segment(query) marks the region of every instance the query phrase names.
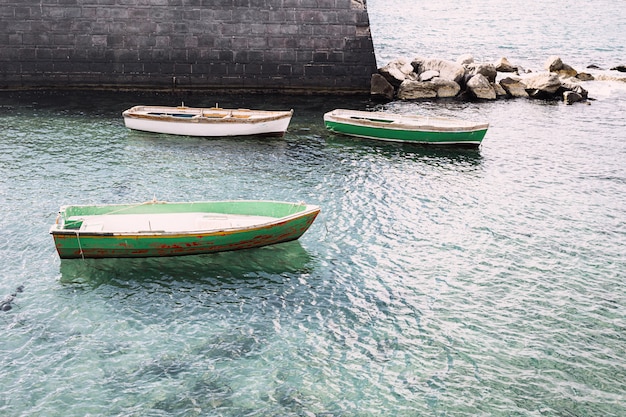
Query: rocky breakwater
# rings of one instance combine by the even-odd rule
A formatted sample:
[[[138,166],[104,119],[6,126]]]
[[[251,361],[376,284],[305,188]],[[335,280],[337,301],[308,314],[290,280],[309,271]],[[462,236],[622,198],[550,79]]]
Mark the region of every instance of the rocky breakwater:
[[[569,65],[564,63],[558,55],[548,58],[544,66],[545,71],[535,73],[513,65],[505,58],[500,58],[496,63],[476,63],[472,55],[463,55],[455,62],[447,60],[417,57],[410,61],[406,59],[397,59],[378,69],[378,73],[371,76],[371,94],[373,98],[390,101],[395,99],[404,100],[443,98],[458,97],[469,100],[477,99],[488,100],[523,97],[530,98],[563,100],[568,104],[589,100],[588,91],[580,84],[585,81],[593,80],[594,76],[588,73],[577,71]]]

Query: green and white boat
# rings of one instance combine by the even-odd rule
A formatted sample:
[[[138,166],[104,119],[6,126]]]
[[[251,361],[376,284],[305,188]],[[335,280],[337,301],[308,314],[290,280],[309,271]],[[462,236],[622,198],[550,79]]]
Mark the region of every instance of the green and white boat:
[[[480,123],[450,118],[395,114],[391,113],[336,109],[324,115],[324,122],[327,129],[333,132],[345,135],[385,141],[425,144],[452,145],[462,145],[476,147],[480,145],[488,129],[488,123]]]
[[[139,204],[93,205],[62,206],[55,223],[50,229],[60,258],[112,258],[176,256],[217,252],[253,248],[295,240],[308,230],[321,210],[318,206],[301,203],[270,201],[226,201],[169,203],[155,200]]]

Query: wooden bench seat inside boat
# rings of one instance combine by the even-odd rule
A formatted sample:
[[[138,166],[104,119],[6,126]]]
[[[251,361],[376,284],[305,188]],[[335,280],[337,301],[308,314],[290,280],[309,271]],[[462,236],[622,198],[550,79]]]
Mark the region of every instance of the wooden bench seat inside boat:
[[[68,222],[83,220],[78,232],[116,233],[125,232],[129,233],[140,232],[173,232],[206,231],[248,227],[269,222],[276,219],[272,217],[214,213],[193,212],[189,213],[159,214],[113,214],[107,215],[73,216],[68,218]]]

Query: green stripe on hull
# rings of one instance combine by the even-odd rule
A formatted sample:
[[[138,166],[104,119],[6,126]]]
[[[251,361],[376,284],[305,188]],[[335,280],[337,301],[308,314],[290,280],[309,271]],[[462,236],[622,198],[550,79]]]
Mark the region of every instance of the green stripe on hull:
[[[479,146],[486,133],[487,129],[471,131],[453,132],[426,131],[404,130],[373,127],[341,123],[330,121],[324,121],[327,129],[336,133],[371,139],[411,143],[428,144],[438,144],[442,145],[461,144]]]

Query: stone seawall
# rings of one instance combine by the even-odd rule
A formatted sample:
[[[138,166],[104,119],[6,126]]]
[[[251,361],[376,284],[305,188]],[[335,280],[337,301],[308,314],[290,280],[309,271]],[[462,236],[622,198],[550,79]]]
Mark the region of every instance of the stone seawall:
[[[369,93],[371,75],[377,71],[365,0],[16,0],[2,0],[0,10],[0,90],[49,88],[126,89],[164,90],[169,89],[195,89],[316,93]]]

